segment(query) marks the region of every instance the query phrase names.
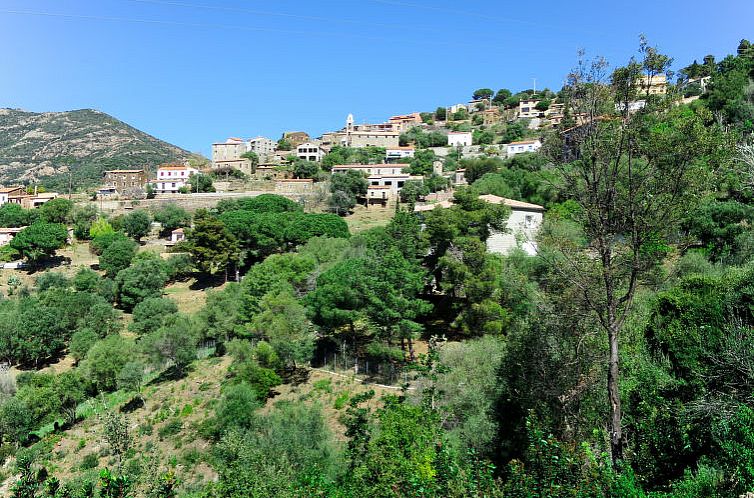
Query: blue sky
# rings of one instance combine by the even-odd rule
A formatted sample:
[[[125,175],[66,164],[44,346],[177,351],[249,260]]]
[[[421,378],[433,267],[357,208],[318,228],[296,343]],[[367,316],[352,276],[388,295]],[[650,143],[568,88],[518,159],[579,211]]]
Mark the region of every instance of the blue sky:
[[[34,111],[58,111],[83,108],[100,109],[140,129],[189,150],[208,154],[211,143],[232,136],[279,136],[284,130],[304,130],[315,136],[341,126],[350,111],[358,122],[382,121],[394,114],[431,110],[438,106],[467,101],[474,89],[481,87],[520,89],[531,88],[534,77],[538,87],[560,88],[565,74],[575,65],[577,49],[604,56],[614,64],[625,62],[636,50],[640,32],[682,66],[711,52],[719,58],[734,51],[741,37],[754,40],[754,4],[751,0],[620,2],[583,0],[579,2],[542,1],[534,3],[492,1],[462,2],[455,0],[325,0],[313,2],[279,0],[272,2],[233,0],[0,0],[0,107],[16,107]]]

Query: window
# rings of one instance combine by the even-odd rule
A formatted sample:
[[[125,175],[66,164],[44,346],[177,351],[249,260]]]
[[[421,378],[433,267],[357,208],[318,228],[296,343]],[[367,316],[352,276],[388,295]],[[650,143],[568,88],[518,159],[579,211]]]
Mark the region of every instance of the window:
[[[525,216],[524,227],[527,228],[531,228],[533,225],[533,216],[531,215],[527,215]]]

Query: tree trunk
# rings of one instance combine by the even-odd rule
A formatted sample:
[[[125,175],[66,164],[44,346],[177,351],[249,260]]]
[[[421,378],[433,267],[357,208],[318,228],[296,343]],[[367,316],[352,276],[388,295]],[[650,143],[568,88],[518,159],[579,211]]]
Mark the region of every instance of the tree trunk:
[[[619,359],[618,328],[612,323],[608,331],[608,336],[610,348],[609,357],[608,380],[609,414],[609,427],[612,461],[615,466],[623,457],[622,416],[619,383],[620,383],[619,374]]]

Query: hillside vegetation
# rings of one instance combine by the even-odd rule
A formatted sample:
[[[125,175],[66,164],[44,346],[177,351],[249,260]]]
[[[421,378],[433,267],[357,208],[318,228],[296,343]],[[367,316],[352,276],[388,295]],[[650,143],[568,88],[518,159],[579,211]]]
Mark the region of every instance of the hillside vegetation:
[[[182,161],[190,156],[188,152],[142,132],[113,117],[99,111],[89,109],[60,112],[35,113],[16,109],[0,109],[0,182],[7,184],[41,182],[52,188],[67,189],[70,174],[75,189],[99,184],[103,171],[108,169],[153,167],[163,162]]]
[[[2,251],[29,264],[23,273],[5,271],[0,304],[0,359],[11,366],[0,370],[0,493],[18,498],[171,497],[218,498],[266,497],[727,498],[754,493],[754,142],[754,49],[744,40],[735,56],[683,71],[710,75],[700,99],[682,100],[688,80],[651,96],[639,84],[642,75],[666,73],[671,59],[646,43],[627,65],[609,70],[602,59],[581,62],[560,93],[582,124],[549,131],[539,152],[503,160],[497,157],[461,158],[471,185],[456,189],[444,207],[415,212],[412,199],[368,216],[357,208],[349,226],[346,203],[330,203],[330,212],[307,212],[302,203],[274,194],[224,199],[192,214],[173,204],[107,217],[95,208],[56,198],[33,212],[8,203],[0,208],[0,224],[28,225]],[[520,250],[500,255],[486,249],[491,234],[506,229],[510,209],[482,198],[482,194],[512,195],[548,206],[533,255]],[[330,197],[357,196],[364,177],[346,174]],[[156,238],[183,227],[187,238],[161,254]],[[66,225],[72,226],[77,242],[68,248]]]

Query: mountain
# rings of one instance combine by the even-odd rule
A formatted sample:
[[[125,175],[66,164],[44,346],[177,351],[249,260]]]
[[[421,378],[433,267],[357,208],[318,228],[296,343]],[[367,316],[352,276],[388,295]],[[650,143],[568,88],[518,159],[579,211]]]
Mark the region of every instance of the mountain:
[[[67,189],[70,180],[76,189],[98,185],[104,170],[120,168],[153,168],[159,163],[182,161],[191,156],[189,152],[147,134],[105,113],[90,109],[56,112],[35,113],[17,109],[0,109],[0,184],[40,182],[51,188]]]

